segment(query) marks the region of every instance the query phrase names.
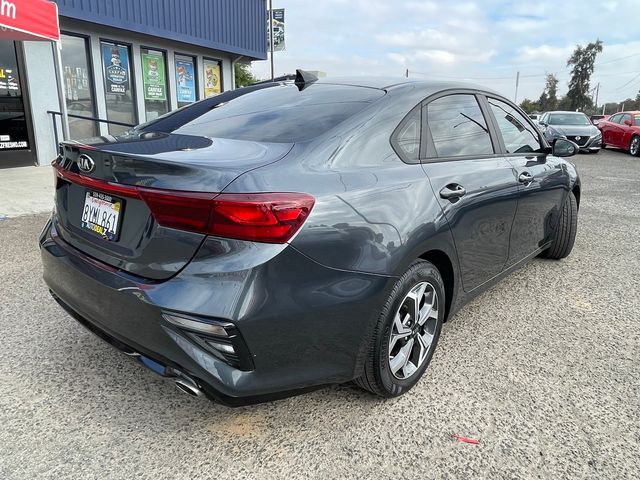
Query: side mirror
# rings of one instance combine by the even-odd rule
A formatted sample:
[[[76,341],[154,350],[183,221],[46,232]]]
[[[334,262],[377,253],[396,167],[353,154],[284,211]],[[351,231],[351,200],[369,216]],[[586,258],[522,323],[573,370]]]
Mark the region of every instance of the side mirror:
[[[554,141],[552,147],[552,155],[559,157],[569,157],[577,154],[579,150],[579,146],[575,143],[569,140],[563,138],[559,138]]]
[[[632,122],[630,120],[626,119],[625,118],[624,123],[627,126],[632,126]]]
[[[540,121],[538,122],[540,126],[545,127],[549,126],[546,124],[548,123],[542,122],[544,121]]]

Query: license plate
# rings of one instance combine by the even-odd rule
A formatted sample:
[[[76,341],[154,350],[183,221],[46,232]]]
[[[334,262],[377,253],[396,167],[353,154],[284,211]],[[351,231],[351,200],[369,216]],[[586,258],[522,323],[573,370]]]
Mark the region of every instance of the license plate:
[[[122,210],[122,201],[111,196],[97,192],[87,191],[81,219],[81,227],[90,231],[100,236],[106,240],[111,241],[116,240],[120,214]]]

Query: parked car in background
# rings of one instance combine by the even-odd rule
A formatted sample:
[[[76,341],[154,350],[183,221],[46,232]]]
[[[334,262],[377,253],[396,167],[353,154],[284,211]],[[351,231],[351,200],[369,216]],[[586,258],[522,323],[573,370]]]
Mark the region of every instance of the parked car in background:
[[[546,139],[551,143],[559,138],[566,138],[576,143],[579,147],[581,152],[591,152],[596,153],[600,150],[601,146],[602,135],[598,129],[584,113],[567,111],[553,111],[544,113],[539,122],[542,131]]]
[[[172,378],[180,389],[192,395],[204,394],[229,405],[240,405],[302,392],[325,384],[351,381],[377,395],[390,398],[405,393],[420,379],[435,352],[443,322],[465,303],[538,254],[557,260],[570,254],[576,234],[581,182],[573,164],[561,157],[574,155],[579,147],[561,138],[551,146],[518,106],[494,92],[456,83],[370,78],[318,80],[300,73],[301,79],[235,90],[184,108],[118,137],[105,137],[91,144],[64,142],[53,165],[56,175],[55,210],[40,236],[44,278],[54,298],[82,325],[158,374]]]
[[[636,156],[640,156],[640,111],[632,111],[630,112],[622,112],[611,115],[608,119],[600,121],[598,127],[602,133],[602,147],[609,146],[620,148],[627,151],[632,155]]]
[[[601,120],[606,119],[610,116],[607,115],[591,115],[590,118],[591,122],[595,125],[597,126]]]
[[[542,115],[543,114],[529,114],[528,117],[536,123],[538,123]]]

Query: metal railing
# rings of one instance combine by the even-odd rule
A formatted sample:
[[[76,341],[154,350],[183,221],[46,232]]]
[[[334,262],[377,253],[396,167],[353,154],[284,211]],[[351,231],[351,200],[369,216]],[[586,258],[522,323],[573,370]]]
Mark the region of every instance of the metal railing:
[[[72,114],[66,115],[70,118],[75,118],[95,122],[96,124],[103,123],[120,126],[127,127],[133,127],[136,125],[117,121],[108,120],[80,115]],[[60,112],[48,110],[47,113],[51,115],[52,117],[56,150],[58,149],[59,141],[58,128],[58,124],[57,117],[63,114]]]

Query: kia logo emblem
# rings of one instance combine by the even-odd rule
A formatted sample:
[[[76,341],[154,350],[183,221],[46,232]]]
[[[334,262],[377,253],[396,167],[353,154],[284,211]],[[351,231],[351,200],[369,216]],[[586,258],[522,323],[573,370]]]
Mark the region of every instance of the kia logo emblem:
[[[92,172],[95,168],[95,163],[93,159],[87,155],[83,154],[78,157],[76,164],[77,163],[80,170],[86,173]]]

